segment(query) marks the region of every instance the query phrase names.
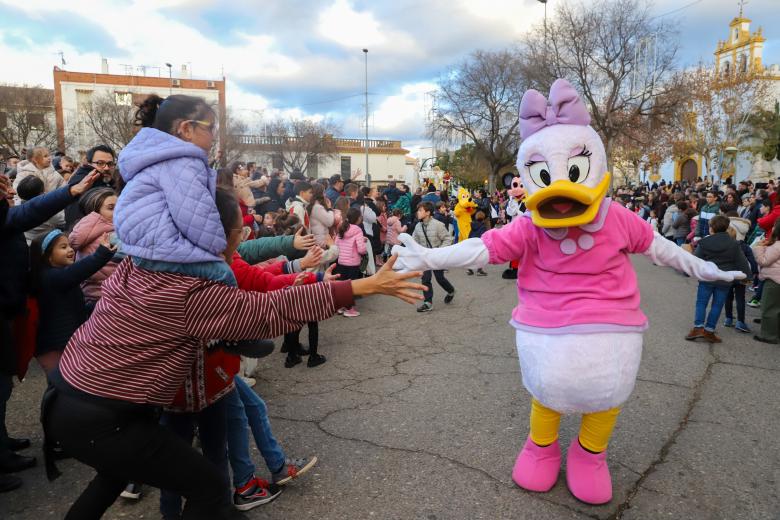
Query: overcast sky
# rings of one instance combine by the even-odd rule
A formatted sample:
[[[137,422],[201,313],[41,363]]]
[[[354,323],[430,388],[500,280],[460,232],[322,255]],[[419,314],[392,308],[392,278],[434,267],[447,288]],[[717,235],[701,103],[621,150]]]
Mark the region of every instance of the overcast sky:
[[[402,139],[409,149],[423,144],[427,92],[433,90],[440,74],[476,49],[498,49],[509,45],[543,18],[544,6],[536,0],[373,0],[327,0],[323,1],[283,0],[0,0],[0,82],[52,86],[52,66],[61,64],[58,52],[63,51],[68,70],[99,73],[101,56],[109,59],[110,73],[124,73],[124,65],[160,67],[166,76],[165,61],[174,64],[174,75],[186,63],[196,77],[213,78],[226,74],[228,103],[247,118],[285,114],[331,118],[339,124],[345,137],[363,136],[364,48],[368,47],[370,126],[369,137]],[[678,21],[681,41],[680,65],[690,65],[702,60],[710,61],[718,39],[727,39],[729,21],[738,14],[738,0],[655,0],[652,13]],[[768,64],[780,62],[780,0],[749,0],[744,14],[753,20],[752,29],[762,24],[767,42],[763,60]],[[548,15],[561,0],[549,0]],[[147,74],[157,75],[157,69],[149,68]]]

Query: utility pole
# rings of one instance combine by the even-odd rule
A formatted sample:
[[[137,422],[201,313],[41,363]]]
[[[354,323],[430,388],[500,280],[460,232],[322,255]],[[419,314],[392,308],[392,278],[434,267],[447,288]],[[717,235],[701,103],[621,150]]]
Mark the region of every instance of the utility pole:
[[[368,134],[369,116],[368,93],[368,86],[367,59],[368,49],[364,47],[363,51],[365,59],[365,150],[366,158],[365,162],[366,182],[369,188],[371,185],[371,177],[369,171],[369,147]]]
[[[545,56],[547,52],[547,1],[549,0],[537,0],[540,2],[544,4],[544,36]]]

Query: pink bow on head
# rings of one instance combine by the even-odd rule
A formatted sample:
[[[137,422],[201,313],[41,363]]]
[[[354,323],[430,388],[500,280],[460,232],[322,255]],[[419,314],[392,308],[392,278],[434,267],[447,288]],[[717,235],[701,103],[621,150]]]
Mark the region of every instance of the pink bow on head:
[[[538,91],[531,89],[524,94],[520,104],[519,117],[519,123],[521,138],[525,139],[548,126],[559,124],[569,124],[586,126],[590,124],[591,119],[588,111],[571,84],[566,79],[557,79],[551,86],[549,97],[549,106],[547,99]]]

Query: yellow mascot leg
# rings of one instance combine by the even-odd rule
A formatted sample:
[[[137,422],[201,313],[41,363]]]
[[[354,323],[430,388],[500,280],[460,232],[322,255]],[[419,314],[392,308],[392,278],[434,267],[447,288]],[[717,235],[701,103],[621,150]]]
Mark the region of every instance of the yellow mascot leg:
[[[553,444],[558,438],[558,434],[561,416],[559,412],[546,407],[535,399],[532,399],[530,421],[530,436],[532,441],[539,446],[547,446]]]
[[[579,435],[579,442],[585,449],[593,453],[600,453],[606,450],[619,413],[621,408],[611,408],[613,409],[583,415]]]

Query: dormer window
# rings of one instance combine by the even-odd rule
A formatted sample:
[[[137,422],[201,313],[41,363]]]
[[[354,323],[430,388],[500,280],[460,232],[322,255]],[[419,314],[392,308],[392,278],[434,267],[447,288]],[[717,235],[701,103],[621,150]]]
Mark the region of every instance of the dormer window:
[[[733,41],[738,41],[739,37],[739,29],[737,28],[734,29],[733,37]]]

